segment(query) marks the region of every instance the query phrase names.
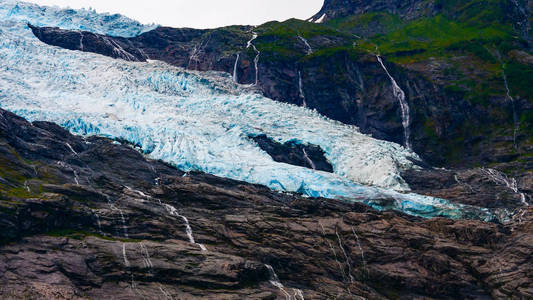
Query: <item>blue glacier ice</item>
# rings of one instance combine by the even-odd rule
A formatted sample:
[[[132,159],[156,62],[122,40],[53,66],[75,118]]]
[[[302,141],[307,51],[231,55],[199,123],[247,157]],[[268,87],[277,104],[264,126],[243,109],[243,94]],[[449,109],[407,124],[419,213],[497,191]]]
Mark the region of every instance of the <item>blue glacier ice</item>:
[[[33,25],[37,26],[58,27],[65,29],[86,31],[113,36],[133,37],[145,32],[155,29],[158,25],[144,25],[134,20],[128,18],[119,14],[98,14],[94,10],[84,9],[75,10],[73,9],[62,9],[58,7],[42,6],[30,3],[12,0],[0,0],[0,19],[26,23],[29,22]]]
[[[445,200],[408,193],[409,187],[401,177],[401,171],[415,167],[411,161],[418,158],[416,154],[395,143],[377,140],[360,133],[356,127],[330,120],[311,110],[274,101],[259,94],[252,88],[235,84],[230,74],[188,71],[156,61],[146,63],[121,61],[95,54],[67,50],[47,45],[36,39],[27,27],[26,23],[84,30],[114,35],[133,36],[151,28],[123,17],[100,15],[90,11],[63,10],[9,1],[0,1],[0,107],[15,112],[31,121],[42,120],[58,123],[78,135],[96,135],[126,140],[138,146],[151,158],[164,160],[183,170],[197,170],[229,178],[265,185],[277,191],[299,192],[312,197],[322,197],[363,202],[379,209],[390,208],[423,217],[442,216],[457,218],[475,217],[486,219],[492,215],[486,210],[452,203]],[[247,136],[264,134],[280,142],[295,140],[301,143],[320,145],[334,168],[334,174],[276,162]]]

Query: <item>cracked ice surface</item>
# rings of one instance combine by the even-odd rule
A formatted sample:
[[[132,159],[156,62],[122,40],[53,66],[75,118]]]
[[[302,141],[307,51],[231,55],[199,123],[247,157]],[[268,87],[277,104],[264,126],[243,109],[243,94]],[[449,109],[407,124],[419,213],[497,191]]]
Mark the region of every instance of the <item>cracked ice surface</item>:
[[[40,120],[55,122],[77,134],[102,136],[125,139],[139,146],[151,158],[164,160],[183,170],[198,170],[216,175],[263,185],[281,191],[300,192],[313,197],[323,197],[361,201],[378,208],[395,208],[414,215],[427,216],[441,215],[451,217],[488,217],[485,210],[452,204],[445,200],[411,194],[400,194],[409,188],[400,176],[401,170],[413,168],[412,159],[418,159],[415,154],[397,144],[374,139],[358,132],[357,128],[327,119],[310,110],[274,101],[234,83],[230,75],[212,72],[203,73],[186,71],[160,62],[140,63],[127,62],[93,54],[62,49],[41,43],[26,26],[27,21],[38,24],[33,18],[46,20],[47,24],[69,24],[63,18],[75,20],[82,19],[32,6],[38,13],[29,8],[14,10],[9,14],[3,14],[0,23],[0,106],[33,121]],[[334,167],[334,174],[276,162],[247,137],[255,134],[265,134],[280,142],[292,140],[321,146]],[[127,18],[125,22],[107,29],[103,24],[83,25],[85,29],[130,35],[145,29]]]
[[[40,6],[35,4],[13,0],[0,0],[0,17],[3,21],[8,20],[24,23],[29,22],[33,25],[38,26],[59,27],[63,29],[89,31],[95,33],[104,34],[114,36],[133,37],[156,28],[158,25],[145,25],[121,15],[117,14],[98,14],[94,10],[82,9],[77,10],[71,9],[62,9],[58,7],[48,6]]]

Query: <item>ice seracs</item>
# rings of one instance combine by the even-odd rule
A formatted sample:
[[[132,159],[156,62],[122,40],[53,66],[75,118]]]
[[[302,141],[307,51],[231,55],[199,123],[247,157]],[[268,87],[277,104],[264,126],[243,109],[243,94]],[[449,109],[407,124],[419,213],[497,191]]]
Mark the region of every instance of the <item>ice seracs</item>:
[[[330,120],[311,110],[278,102],[264,97],[246,86],[234,84],[233,78],[223,73],[189,71],[156,61],[147,63],[122,61],[87,52],[73,51],[47,45],[39,41],[27,26],[27,21],[48,26],[69,25],[76,11],[69,13],[48,12],[37,7],[37,14],[28,9],[16,10],[10,14],[1,9],[0,34],[0,106],[33,121],[39,120],[55,122],[76,134],[101,136],[129,141],[151,158],[165,161],[186,172],[194,170],[229,178],[267,186],[275,190],[293,192],[299,191],[311,197],[323,197],[363,202],[378,208],[395,208],[414,215],[460,217],[475,210],[480,216],[487,217],[486,211],[454,204],[441,199],[405,193],[410,189],[401,176],[402,171],[415,167],[413,161],[418,159],[417,155],[397,144],[378,140],[360,133],[358,128]],[[334,169],[334,174],[276,162],[247,137],[263,134],[281,143],[292,141],[320,146]],[[101,17],[79,18],[78,28],[109,33],[117,30],[93,22]],[[135,23],[125,22],[120,31],[128,34],[141,31]],[[255,32],[247,44],[258,52],[253,43],[257,36]],[[382,199],[395,199],[384,206]]]
[[[28,22],[36,26],[44,26],[59,27],[63,29],[86,31],[113,36],[129,37],[133,37],[145,32],[155,29],[159,26],[154,24],[149,25],[145,25],[121,15],[117,14],[102,14],[90,9],[62,9],[58,7],[44,6],[26,2],[14,0],[0,0],[0,20],[9,20],[23,23]]]

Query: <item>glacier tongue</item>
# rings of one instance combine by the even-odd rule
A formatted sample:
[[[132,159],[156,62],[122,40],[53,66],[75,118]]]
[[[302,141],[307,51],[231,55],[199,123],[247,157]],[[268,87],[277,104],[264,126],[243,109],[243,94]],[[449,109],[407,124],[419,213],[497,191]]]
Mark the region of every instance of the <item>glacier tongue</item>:
[[[87,10],[79,17],[30,5],[22,9],[0,10],[0,106],[33,121],[40,120],[56,122],[77,134],[102,136],[125,139],[136,145],[152,158],[166,161],[185,171],[198,170],[216,175],[263,185],[281,191],[301,192],[313,197],[323,197],[361,201],[378,208],[395,208],[414,215],[433,216],[464,217],[472,213],[488,217],[487,211],[450,203],[444,200],[412,194],[398,193],[410,189],[400,176],[402,170],[413,168],[412,160],[417,158],[416,154],[396,144],[371,138],[358,132],[357,128],[327,119],[308,109],[277,102],[259,95],[244,86],[236,85],[229,74],[191,72],[159,62],[141,63],[127,62],[93,54],[67,50],[45,45],[32,35],[25,23],[39,20],[46,25],[58,25],[69,24],[64,19],[81,20],[85,29],[130,35],[147,29],[127,19],[106,28],[100,24],[92,29],[87,22]],[[335,168],[333,174],[276,162],[247,136],[264,134],[282,143],[291,140],[318,145],[324,149],[327,158]]]
[[[63,29],[89,31],[95,33],[113,36],[133,37],[145,32],[155,29],[159,25],[145,25],[121,15],[117,14],[99,14],[92,10],[82,9],[78,10],[68,9],[62,9],[58,7],[41,6],[31,3],[13,0],[0,0],[0,19],[21,22],[29,22],[33,25],[40,26],[59,27]]]

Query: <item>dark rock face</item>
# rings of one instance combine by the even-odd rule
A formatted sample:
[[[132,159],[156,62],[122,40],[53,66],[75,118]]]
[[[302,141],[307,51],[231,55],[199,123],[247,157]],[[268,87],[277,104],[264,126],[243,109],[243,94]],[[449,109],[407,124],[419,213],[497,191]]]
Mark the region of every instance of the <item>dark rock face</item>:
[[[83,31],[69,31],[56,28],[40,28],[28,24],[34,34],[42,41],[48,41],[49,44],[71,50],[77,50],[96,53],[115,58],[123,59],[129,61],[146,61],[147,57],[140,49],[135,47],[132,42],[125,38],[114,37],[110,37]]]
[[[505,97],[503,77],[499,78],[497,84],[501,86],[501,96],[491,96],[487,104],[472,103],[465,99],[466,92],[448,90],[446,86],[459,80],[449,71],[452,66],[447,60],[431,59],[425,62],[408,64],[401,67],[384,59],[384,63],[406,95],[406,99],[411,109],[410,119],[412,136],[411,143],[415,151],[430,164],[441,166],[484,165],[495,162],[506,162],[517,158],[514,150],[499,141],[513,139],[513,123],[495,134],[481,130],[487,124],[508,124],[512,118],[513,105],[525,115],[533,109],[528,98],[516,97],[513,104]],[[356,53],[347,49],[321,55],[307,55],[305,46],[295,33],[292,46],[299,55],[293,59],[285,58],[277,52],[261,51],[258,63],[258,86],[266,96],[279,101],[300,105],[305,101],[307,106],[332,119],[358,126],[362,132],[378,138],[403,144],[404,138],[401,109],[398,100],[394,97],[392,85],[388,76],[377,61],[375,56],[367,53]],[[131,60],[158,59],[180,67],[202,71],[211,70],[222,71],[233,74],[236,60],[236,72],[238,83],[251,84],[255,82],[255,52],[245,44],[252,38],[251,27],[231,27],[212,30],[180,29],[162,27],[130,39],[107,37],[87,33],[71,32],[54,28],[32,28],[36,36],[44,42],[70,49],[88,51]],[[341,36],[314,36],[307,41],[315,50],[328,49],[337,45],[350,45],[351,40]],[[460,74],[469,73],[476,80],[484,80],[493,75],[471,72],[472,63],[467,56],[454,58],[453,63],[464,67]],[[258,44],[273,42],[270,36],[260,36],[253,42]],[[528,137],[519,132],[518,141],[526,141]],[[79,43],[81,35],[85,36],[82,48]],[[532,151],[526,147],[519,152]]]
[[[531,249],[533,242],[533,209],[525,209],[507,225],[442,219],[424,220],[392,212],[377,212],[366,206],[322,199],[304,199],[294,195],[273,192],[263,187],[198,173],[184,174],[160,162],[147,160],[130,146],[116,145],[105,139],[75,137],[54,124],[40,122],[32,124],[0,109],[0,281],[0,297],[5,298],[49,298],[60,299],[113,298],[238,299],[286,299],[286,293],[297,296],[300,289],[305,299],[465,298],[533,298]],[[273,277],[266,264],[271,265],[283,285],[283,291],[271,283]],[[186,234],[189,223],[195,243]],[[203,243],[208,251],[202,251],[199,243]]]
[[[403,131],[400,107],[392,92],[392,87],[386,74],[373,56],[362,55],[355,60],[346,52],[340,52],[330,57],[313,57],[297,63],[270,59],[260,57],[258,83],[267,97],[297,105],[302,105],[302,97],[299,93],[299,83],[298,70],[301,70],[302,89],[307,105],[332,119],[359,126],[362,132],[371,134],[377,138],[403,143]],[[143,53],[151,59],[158,59],[181,67],[198,70],[214,70],[232,73],[236,56],[227,56],[227,48],[236,48],[235,54],[240,53],[237,71],[238,80],[242,83],[255,83],[254,52],[244,48],[250,33],[212,32],[189,29],[160,28],[131,39],[119,39],[91,34],[97,38],[87,41],[96,44],[83,46],[83,50],[108,55],[113,51],[106,49],[109,40],[128,52],[134,44],[138,52]],[[52,28],[32,28],[37,37],[46,43],[80,51],[79,40],[80,33]],[[339,41],[322,41],[321,43],[339,43]],[[439,98],[432,94],[427,99]],[[295,43],[299,42],[295,36]]]
[[[437,1],[409,0],[329,0],[325,0],[322,9],[315,15],[308,20],[315,22],[320,20],[324,22],[338,18],[354,15],[360,15],[372,12],[386,12],[392,14],[398,14],[403,16],[408,19],[412,19],[422,16],[434,15],[438,10],[439,6],[433,3]]]
[[[294,165],[333,173],[333,167],[325,157],[325,153],[319,146],[313,145],[304,145],[291,141],[282,144],[273,140],[265,135],[253,136],[252,138],[258,145],[263,150],[269,154],[275,161],[282,162]]]
[[[529,195],[531,190],[520,184],[526,180],[521,178],[518,179],[509,177],[496,169],[479,168],[478,169],[458,170],[437,170],[433,169],[417,170],[412,170],[405,172],[402,176],[411,187],[415,193],[448,199],[455,202],[482,207],[493,208],[503,208],[512,209],[532,203]]]

